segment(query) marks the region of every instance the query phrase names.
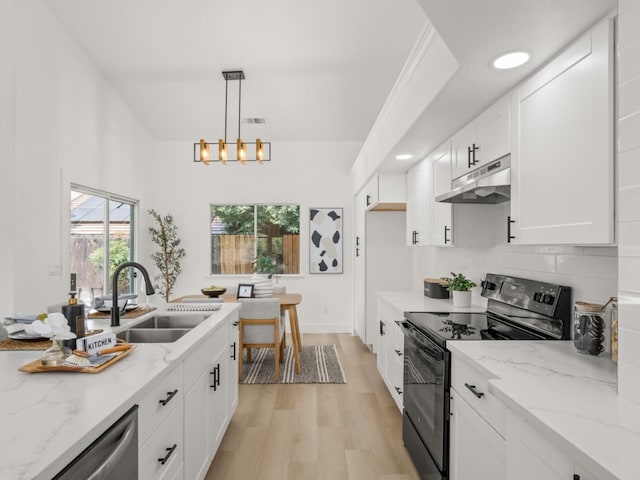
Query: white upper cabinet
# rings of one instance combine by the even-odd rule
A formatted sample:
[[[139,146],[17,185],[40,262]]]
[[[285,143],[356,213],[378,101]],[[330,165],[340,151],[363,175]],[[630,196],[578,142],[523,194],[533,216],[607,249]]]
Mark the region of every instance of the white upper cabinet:
[[[483,164],[491,161],[510,153],[510,116],[509,95],[502,98],[491,106],[473,121],[452,137],[452,159],[453,163],[452,178],[457,178],[479,167]]]
[[[406,199],[405,174],[385,174],[374,176],[364,189],[364,205],[367,210],[383,211],[387,210],[392,211],[404,211],[406,207]]]
[[[430,236],[429,230],[430,220],[430,210],[432,202],[431,193],[430,163],[429,159],[425,159],[416,165],[407,172],[406,179],[407,200],[406,207],[406,242],[408,246],[421,246],[429,244]]]
[[[520,244],[610,244],[614,242],[614,84],[613,19],[607,18],[574,43],[554,60],[515,90],[512,102],[512,182],[510,242]]]
[[[431,157],[431,169],[432,193],[428,203],[431,205],[431,230],[430,228],[431,245],[442,246],[453,246],[453,230],[452,205],[448,203],[435,202],[435,197],[451,190],[452,170],[452,165],[451,142],[448,141],[438,148]]]

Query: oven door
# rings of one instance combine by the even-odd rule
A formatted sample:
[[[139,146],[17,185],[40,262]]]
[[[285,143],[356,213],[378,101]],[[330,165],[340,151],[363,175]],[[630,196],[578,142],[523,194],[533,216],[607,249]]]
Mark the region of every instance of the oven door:
[[[436,344],[409,322],[402,322],[405,335],[404,398],[404,408],[405,414],[442,474],[442,478],[446,478],[448,467],[449,415],[450,353]]]

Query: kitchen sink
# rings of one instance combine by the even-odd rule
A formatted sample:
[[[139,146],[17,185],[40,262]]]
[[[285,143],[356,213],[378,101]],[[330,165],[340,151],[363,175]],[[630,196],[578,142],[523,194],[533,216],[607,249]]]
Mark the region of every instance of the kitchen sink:
[[[129,343],[173,343],[179,339],[191,330],[191,328],[131,328],[118,334],[117,337]]]
[[[195,327],[211,316],[207,315],[171,314],[173,315],[156,315],[145,320],[139,323],[134,326],[135,329],[190,329]]]

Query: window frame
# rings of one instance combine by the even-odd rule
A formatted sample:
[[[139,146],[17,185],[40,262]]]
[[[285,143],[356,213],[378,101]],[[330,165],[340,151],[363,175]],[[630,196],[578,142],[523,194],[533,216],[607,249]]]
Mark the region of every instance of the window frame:
[[[235,273],[231,274],[217,273],[212,272],[212,268],[213,236],[211,232],[211,221],[212,223],[211,213],[212,207],[221,206],[249,206],[253,207],[254,217],[253,227],[254,245],[254,249],[253,253],[254,259],[257,254],[258,244],[258,207],[263,206],[293,206],[298,208],[298,235],[302,236],[302,207],[300,203],[286,202],[254,202],[256,203],[244,202],[228,203],[210,202],[208,206],[208,227],[209,245],[208,249],[209,265],[209,277],[219,277],[230,278],[242,276],[253,275],[244,273]],[[292,273],[282,274],[278,273],[273,275],[279,277],[293,277],[302,275],[301,270],[302,266],[301,249],[300,243],[298,246],[298,258],[297,273]]]
[[[137,256],[138,248],[138,224],[137,220],[139,215],[139,200],[122,195],[74,183],[69,183],[69,198],[72,191],[104,199],[103,226],[103,244],[108,248],[104,248],[103,271],[103,294],[107,295],[111,294],[111,278],[109,269],[110,257],[110,250],[109,246],[110,232],[109,228],[110,222],[110,203],[115,202],[124,203],[131,206],[130,233],[129,247],[130,251],[129,257],[131,261],[135,261]],[[136,293],[138,288],[135,281],[135,274],[133,269],[129,269],[129,275],[130,293]],[[69,216],[68,223],[68,237],[69,241],[68,250],[70,250],[71,244],[71,207],[67,211]],[[71,258],[68,259],[68,268],[71,268]]]

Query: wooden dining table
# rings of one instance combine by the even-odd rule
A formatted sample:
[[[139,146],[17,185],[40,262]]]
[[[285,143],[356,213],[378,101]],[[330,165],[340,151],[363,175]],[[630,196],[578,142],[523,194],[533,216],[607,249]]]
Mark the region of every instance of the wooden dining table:
[[[297,311],[297,306],[302,300],[302,295],[295,293],[284,293],[278,294],[274,293],[271,298],[278,298],[280,302],[280,306],[281,314],[288,313],[293,347],[296,371],[299,375],[301,371],[300,358],[300,352],[302,345],[299,327]],[[204,299],[208,298],[203,295],[185,295],[174,300],[171,302],[179,303],[185,300],[196,300],[200,298]],[[236,294],[225,294],[220,297],[225,302],[237,302]]]

